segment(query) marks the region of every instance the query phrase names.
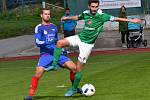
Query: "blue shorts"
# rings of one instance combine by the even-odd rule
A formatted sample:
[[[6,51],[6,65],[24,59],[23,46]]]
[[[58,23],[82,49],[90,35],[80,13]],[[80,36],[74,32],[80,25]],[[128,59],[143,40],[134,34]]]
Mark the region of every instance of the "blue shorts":
[[[48,68],[50,65],[51,67],[51,65],[53,61],[53,56],[49,54],[44,54],[40,56],[39,63],[38,61],[37,67],[41,66],[45,68]],[[60,55],[60,57],[58,61],[58,63],[61,67],[64,63],[71,60],[67,57],[63,55]]]

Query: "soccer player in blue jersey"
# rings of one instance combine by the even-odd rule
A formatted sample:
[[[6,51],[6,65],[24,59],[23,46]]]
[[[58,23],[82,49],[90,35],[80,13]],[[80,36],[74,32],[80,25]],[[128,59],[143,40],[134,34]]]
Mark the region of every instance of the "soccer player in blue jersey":
[[[58,39],[57,33],[58,31],[57,26],[52,23],[49,22],[50,16],[50,10],[48,9],[42,9],[41,12],[42,23],[36,26],[35,29],[35,41],[36,45],[40,48],[40,55],[39,62],[38,62],[34,76],[32,78],[30,87],[29,92],[29,96],[23,99],[26,100],[32,100],[32,98],[38,85],[39,80],[47,69],[52,63],[53,59],[53,54],[55,46],[56,48],[56,43]],[[70,71],[76,72],[76,65],[67,57],[62,54],[61,54],[58,62],[59,64],[59,66],[66,67],[66,68],[72,70]]]

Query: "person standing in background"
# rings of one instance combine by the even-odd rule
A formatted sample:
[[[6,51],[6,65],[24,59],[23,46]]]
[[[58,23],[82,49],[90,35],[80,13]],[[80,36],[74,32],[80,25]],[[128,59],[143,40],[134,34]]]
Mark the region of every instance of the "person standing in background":
[[[76,20],[65,20],[60,22],[62,34],[64,35],[64,38],[75,35],[75,29],[77,24]],[[63,17],[62,15],[62,19],[64,17],[74,16],[70,13],[70,8],[67,7],[65,10],[65,13]],[[64,48],[64,52],[67,56],[68,51],[69,52],[68,48]]]
[[[128,40],[129,35],[128,28],[128,22],[124,21],[119,21],[119,32],[121,33],[121,37],[122,47],[124,48],[128,47],[126,45],[127,42],[128,44],[129,38]],[[122,5],[120,9],[119,16],[117,17],[123,18],[127,18],[126,13],[126,9],[124,5],[123,6]],[[126,39],[126,43],[125,41]],[[126,38],[125,39],[125,37],[126,37]]]
[[[61,21],[61,30],[64,35],[64,38],[67,37],[74,35],[75,35],[75,28],[77,24],[78,23],[74,20],[64,20],[66,21]],[[64,17],[74,16],[70,13],[70,8],[66,8],[65,11],[65,15],[61,17],[63,18]]]

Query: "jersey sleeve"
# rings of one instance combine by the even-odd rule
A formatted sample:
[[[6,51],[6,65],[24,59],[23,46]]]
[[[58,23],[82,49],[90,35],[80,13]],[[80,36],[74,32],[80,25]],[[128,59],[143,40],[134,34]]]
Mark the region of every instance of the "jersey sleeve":
[[[78,20],[80,20],[84,19],[84,16],[91,13],[90,12],[89,10],[85,10],[84,12],[83,10],[83,13],[78,15]]]
[[[42,39],[42,29],[41,31],[40,26],[36,26],[35,28],[35,32],[34,36],[35,40],[35,44],[39,47],[43,46],[47,43]]]
[[[110,21],[114,21],[115,19],[115,17],[111,15],[107,14],[104,13],[103,16],[103,21],[105,22]]]
[[[78,20],[80,20],[84,19],[84,13],[78,15]]]

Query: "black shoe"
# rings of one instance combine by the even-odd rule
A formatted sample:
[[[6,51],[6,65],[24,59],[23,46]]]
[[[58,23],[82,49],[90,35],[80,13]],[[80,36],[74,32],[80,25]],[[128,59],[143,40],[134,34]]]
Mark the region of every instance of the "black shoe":
[[[82,90],[83,89],[77,88],[77,93],[82,94],[83,93]]]
[[[32,100],[32,96],[28,96],[23,99],[25,100]]]

